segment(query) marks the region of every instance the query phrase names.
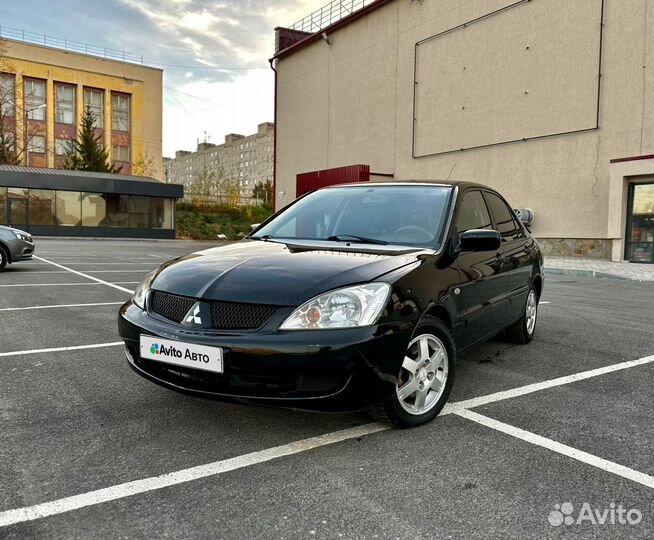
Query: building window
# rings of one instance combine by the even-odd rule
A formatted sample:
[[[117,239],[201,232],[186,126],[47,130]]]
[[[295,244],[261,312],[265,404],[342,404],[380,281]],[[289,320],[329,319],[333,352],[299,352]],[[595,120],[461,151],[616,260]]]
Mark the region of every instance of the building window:
[[[106,197],[106,222],[109,227],[127,228],[129,224],[129,195],[107,194]]]
[[[33,135],[29,140],[27,146],[28,151],[34,153],[45,153],[46,149],[46,141],[44,136],[38,135]]]
[[[57,224],[61,226],[75,226],[79,227],[81,224],[81,192],[57,191],[56,194],[56,216]]]
[[[44,121],[46,116],[45,112],[46,104],[46,90],[45,92],[46,85],[44,80],[26,79],[24,84],[25,88],[25,107],[28,119],[38,121]]]
[[[130,162],[129,151],[129,147],[125,146],[115,145],[113,148],[113,161]]]
[[[173,229],[173,207],[171,199],[156,197],[152,197],[152,227],[156,229]]]
[[[73,143],[72,139],[58,138],[55,141],[55,149],[56,155],[61,156],[67,156],[71,154],[73,150]]]
[[[75,124],[75,87],[62,84],[55,84],[55,122],[63,124]]]
[[[0,114],[2,118],[15,117],[15,76],[12,74],[0,73],[0,103],[1,109]]]
[[[104,91],[96,89],[84,88],[84,103],[85,109],[90,109],[95,118],[94,127],[97,128],[103,128],[104,106]]]
[[[106,212],[106,207],[105,196],[101,194],[91,193],[85,193],[82,194],[82,225],[85,227],[98,227],[105,226]]]
[[[128,132],[130,124],[130,95],[112,93],[112,130],[119,131]]]
[[[55,223],[55,190],[37,190],[29,189],[29,216],[31,225],[44,225],[53,226]]]
[[[150,197],[138,196],[131,196],[129,203],[129,227],[132,228],[141,228],[139,229],[149,228],[150,212]]]

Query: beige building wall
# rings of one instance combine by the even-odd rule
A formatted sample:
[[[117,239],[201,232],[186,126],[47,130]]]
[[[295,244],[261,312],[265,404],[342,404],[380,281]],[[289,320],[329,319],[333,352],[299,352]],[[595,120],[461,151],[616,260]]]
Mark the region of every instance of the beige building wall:
[[[104,142],[112,159],[111,102],[111,91],[131,95],[130,114],[130,158],[132,166],[139,156],[152,159],[152,170],[150,176],[163,181],[162,141],[163,70],[132,63],[116,61],[37,45],[7,40],[2,40],[6,45],[6,57],[2,70],[17,75],[16,89],[19,99],[23,77],[47,80],[47,160],[45,166],[53,167],[55,163],[54,150],[54,83],[67,83],[76,86],[77,111],[78,123],[82,113],[84,87],[105,90],[104,114],[105,138]],[[17,120],[19,133],[22,128],[20,114]]]
[[[392,173],[395,180],[448,178],[477,181],[499,189],[514,207],[529,207],[535,210],[534,234],[552,251],[564,243],[573,250],[607,257],[618,252],[625,233],[608,214],[617,192],[611,185],[611,159],[654,153],[654,38],[654,1],[637,0],[530,0],[509,8],[513,0],[469,2],[462,0],[394,0],[329,34],[329,43],[319,40],[277,60],[277,208],[293,201],[297,173],[361,163],[369,164],[373,173]],[[596,126],[601,7],[604,12],[598,130]],[[503,11],[456,30],[451,29],[497,11]],[[448,32],[427,42],[422,40]]]

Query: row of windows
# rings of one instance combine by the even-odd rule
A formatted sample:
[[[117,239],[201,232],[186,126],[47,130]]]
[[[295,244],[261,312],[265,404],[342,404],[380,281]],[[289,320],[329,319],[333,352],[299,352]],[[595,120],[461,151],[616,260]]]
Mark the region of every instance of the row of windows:
[[[25,113],[28,119],[38,121],[46,121],[46,81],[41,79],[32,79],[24,78]],[[62,124],[74,125],[76,121],[76,86],[62,83],[55,83],[55,122]],[[130,132],[130,95],[115,92],[111,92],[112,110],[112,131]],[[15,75],[3,73],[0,76],[0,101],[3,107],[2,116],[14,116],[16,108],[15,101]],[[95,115],[95,128],[104,128],[104,90],[91,88],[84,88],[83,102],[85,108],[90,108]]]
[[[29,153],[46,153],[46,140],[45,136],[39,135],[34,135],[29,138],[27,146]],[[73,149],[73,142],[71,139],[63,138],[55,138],[55,151],[56,155],[61,157],[68,156]],[[129,146],[115,145],[113,147],[113,161],[130,162],[130,150]]]
[[[173,229],[173,200],[168,198],[112,194],[104,194],[55,190],[27,189],[11,187],[0,187],[0,225],[8,224],[14,226],[57,226],[162,229]]]

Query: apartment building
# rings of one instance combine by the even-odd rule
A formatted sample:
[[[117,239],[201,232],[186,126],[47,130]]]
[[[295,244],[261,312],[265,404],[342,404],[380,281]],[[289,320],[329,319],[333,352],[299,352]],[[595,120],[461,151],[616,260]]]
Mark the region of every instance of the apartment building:
[[[190,188],[195,180],[209,171],[221,171],[225,176],[237,181],[240,189],[241,198],[250,198],[255,185],[260,182],[272,181],[273,175],[274,133],[274,123],[267,122],[259,125],[257,133],[246,136],[238,134],[230,134],[225,136],[225,143],[218,145],[207,142],[199,143],[195,152],[177,151],[174,158],[164,160],[164,167],[166,182],[171,183],[181,184]]]

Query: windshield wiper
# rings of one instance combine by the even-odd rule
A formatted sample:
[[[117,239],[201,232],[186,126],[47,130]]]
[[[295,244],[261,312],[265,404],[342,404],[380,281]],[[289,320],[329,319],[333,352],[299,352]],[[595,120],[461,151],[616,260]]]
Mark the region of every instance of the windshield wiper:
[[[361,236],[348,234],[339,234],[337,235],[333,235],[325,239],[328,241],[347,242],[354,241],[360,243],[365,243],[379,245],[388,245],[387,241],[377,239],[369,238]]]
[[[270,239],[273,239],[273,236],[268,234],[260,236],[251,236],[248,238],[252,239],[266,241]]]

